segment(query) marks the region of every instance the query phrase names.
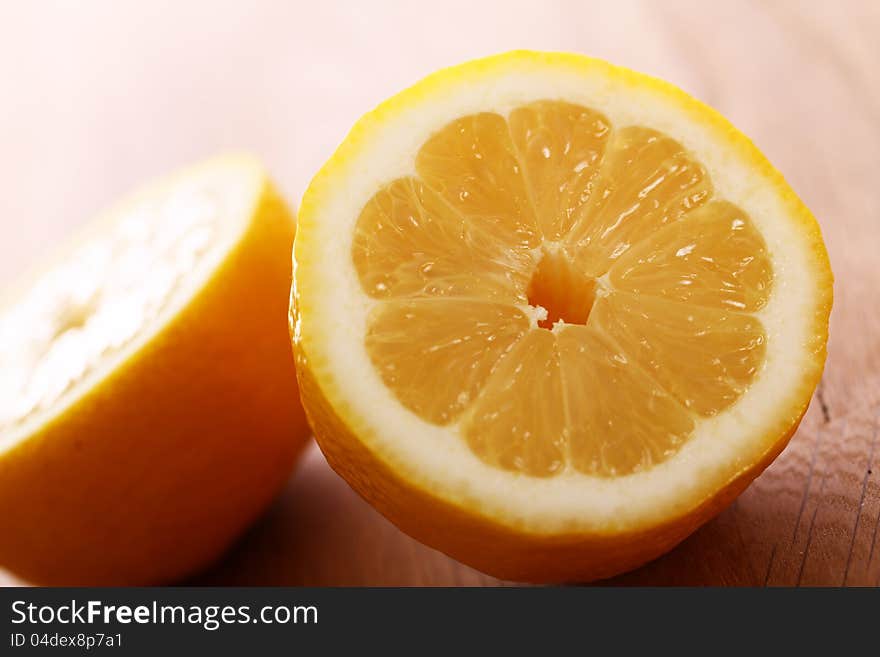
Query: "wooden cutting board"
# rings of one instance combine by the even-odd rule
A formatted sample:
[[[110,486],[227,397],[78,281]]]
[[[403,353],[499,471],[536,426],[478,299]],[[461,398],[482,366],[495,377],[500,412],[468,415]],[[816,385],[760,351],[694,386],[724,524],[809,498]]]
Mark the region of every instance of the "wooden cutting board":
[[[329,2],[306,10],[284,2],[265,2],[246,14],[223,2],[212,4],[211,21],[193,9],[167,20],[174,5],[122,14],[113,5],[85,8],[48,22],[24,3],[4,7],[0,16],[0,83],[7,87],[0,109],[0,177],[4,182],[0,228],[0,277],[10,275],[60,235],[142,177],[220,149],[243,146],[264,157],[292,199],[298,198],[310,176],[357,116],[382,98],[438,66],[517,46],[581,51],[666,77],[719,109],[755,140],[816,214],[823,228],[836,278],[829,356],[823,381],[803,424],[782,456],[729,508],[670,553],[647,566],[605,583],[624,585],[880,585],[880,207],[880,2],[832,2],[546,2],[536,17],[533,2],[444,3],[441,10],[417,10],[402,3],[357,13]],[[332,472],[313,445],[277,503],[224,559],[193,583],[241,585],[494,585],[500,583],[409,539],[365,504]],[[200,41],[194,46],[189,37],[197,24]],[[234,41],[239,56],[230,55],[226,45]],[[65,102],[47,102],[54,93]]]

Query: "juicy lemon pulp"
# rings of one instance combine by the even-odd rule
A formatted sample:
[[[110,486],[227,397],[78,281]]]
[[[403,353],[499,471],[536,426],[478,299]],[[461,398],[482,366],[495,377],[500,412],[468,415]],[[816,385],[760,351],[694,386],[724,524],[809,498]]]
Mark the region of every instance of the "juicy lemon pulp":
[[[416,176],[395,180],[376,193],[362,210],[355,231],[352,257],[363,289],[376,302],[369,318],[365,346],[384,382],[401,403],[429,423],[454,425],[479,459],[503,469],[546,478],[570,470],[605,478],[642,471],[669,458],[688,440],[699,420],[729,408],[752,382],[765,360],[765,330],[756,314],[769,298],[774,273],[762,237],[743,210],[715,196],[707,172],[680,144],[662,133],[638,126],[616,127],[597,111],[564,102],[540,101],[514,109],[508,116],[483,112],[454,120],[429,138],[416,155]]]
[[[137,201],[124,218],[106,232],[94,236],[38,280],[23,299],[0,311],[0,432],[15,427],[40,410],[48,408],[88,374],[99,363],[132,341],[145,325],[166,307],[174,291],[215,242],[217,217],[224,210],[218,207],[217,192],[203,185],[179,189],[163,198],[149,197]]]

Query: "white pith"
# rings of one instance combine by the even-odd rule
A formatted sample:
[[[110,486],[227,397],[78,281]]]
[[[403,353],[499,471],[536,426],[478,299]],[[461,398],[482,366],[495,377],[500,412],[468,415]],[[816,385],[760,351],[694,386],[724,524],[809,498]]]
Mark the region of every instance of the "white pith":
[[[309,314],[298,336],[309,364],[339,413],[371,450],[405,477],[447,499],[529,531],[620,531],[682,512],[757,460],[769,449],[766,436],[785,430],[796,418],[802,379],[817,368],[812,358],[813,320],[819,304],[812,247],[775,185],[727,143],[716,124],[703,123],[655,90],[610,78],[599,69],[583,70],[526,65],[426,92],[390,120],[368,128],[353,156],[317,189],[313,221],[301,226],[297,240],[306,243],[309,250],[297,249],[297,283],[308,282],[297,290]],[[775,276],[771,298],[756,315],[766,328],[767,347],[765,365],[753,384],[733,406],[713,418],[700,420],[691,438],[674,456],[646,471],[617,478],[590,477],[570,470],[548,479],[510,473],[487,464],[474,455],[453,425],[442,427],[426,422],[402,406],[384,385],[364,346],[367,315],[375,302],[363,292],[351,258],[353,229],[363,206],[380,187],[399,177],[415,174],[415,154],[431,134],[455,118],[482,111],[493,111],[506,115],[517,106],[536,100],[564,100],[600,111],[618,128],[636,124],[660,130],[680,142],[706,167],[715,189],[714,198],[730,200],[746,211],[765,240]],[[345,193],[327,193],[331,187]]]
[[[84,280],[99,288],[113,279],[120,266],[141,266],[144,281],[133,290],[134,296],[152,286],[161,297],[151,313],[138,317],[126,316],[125,299],[115,296],[103,302],[117,307],[119,321],[137,321],[135,326],[119,328],[108,325],[112,332],[85,336],[104,350],[61,390],[5,426],[0,425],[0,454],[18,443],[40,426],[60,415],[145,345],[177,314],[207,281],[235,242],[240,238],[260,194],[264,180],[259,164],[246,157],[226,157],[185,171],[150,186],[90,223],[81,233],[43,266],[21,281],[0,304],[0,329],[11,338],[2,345],[1,360],[26,341],[27,333],[44,330],[40,323],[63,323],[69,298],[75,297]],[[148,253],[139,264],[133,252],[120,258],[110,255],[97,270],[87,270],[95,264],[89,260],[88,253],[113,251],[122,231],[135,229],[144,231],[147,252],[164,236],[150,232],[154,227],[166,233],[183,221],[192,221],[210,233],[200,235],[200,249],[192,249],[189,265],[179,271],[173,281],[156,281],[160,274]],[[14,397],[19,379],[12,371],[1,371],[0,388]],[[39,304],[39,313],[22,313],[39,295],[47,298]],[[99,303],[85,309],[87,320],[108,307]],[[166,216],[156,217],[155,212],[164,212]],[[164,226],[158,219],[169,220]]]

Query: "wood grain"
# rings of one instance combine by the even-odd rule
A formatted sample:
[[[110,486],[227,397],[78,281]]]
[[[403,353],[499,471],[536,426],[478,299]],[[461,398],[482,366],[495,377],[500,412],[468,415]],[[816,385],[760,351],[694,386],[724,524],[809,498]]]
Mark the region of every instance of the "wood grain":
[[[310,177],[359,114],[432,69],[483,54],[519,47],[581,51],[666,78],[716,107],[746,132],[779,168],[821,221],[837,279],[826,375],[802,426],[783,455],[729,508],[666,556],[604,585],[880,585],[880,204],[876,201],[880,155],[880,2],[860,2],[570,2],[541,4],[445,2],[433,9],[413,3],[321,3],[315,7],[286,2],[142,3],[6,3],[0,11],[0,144],[0,180],[0,276],[9,277],[95,211],[140,179],[219,150],[246,149],[261,155],[292,199],[298,199]],[[192,582],[208,584],[301,585],[491,585],[499,583],[409,539],[366,505],[329,468],[313,446],[275,505],[222,561]]]

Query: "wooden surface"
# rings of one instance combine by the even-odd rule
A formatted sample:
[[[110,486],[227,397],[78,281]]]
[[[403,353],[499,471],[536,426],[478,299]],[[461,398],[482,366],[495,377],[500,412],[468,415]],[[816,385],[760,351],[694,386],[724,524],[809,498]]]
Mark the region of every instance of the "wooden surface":
[[[260,154],[294,203],[313,173],[359,114],[434,68],[484,54],[519,47],[580,51],[664,77],[718,108],[751,137],[784,174],[821,221],[837,279],[829,354],[824,381],[802,426],[783,455],[732,506],[671,553],[611,584],[880,585],[880,446],[877,439],[880,402],[880,216],[877,188],[880,166],[880,2],[624,2],[573,2],[436,3],[433,9],[417,3],[170,2],[4,3],[0,9],[0,181],[0,278],[8,278],[95,211],[141,179],[217,151],[242,148]],[[374,512],[331,472],[313,446],[277,503],[228,556],[194,582],[216,584],[489,585],[497,582],[407,538]]]

